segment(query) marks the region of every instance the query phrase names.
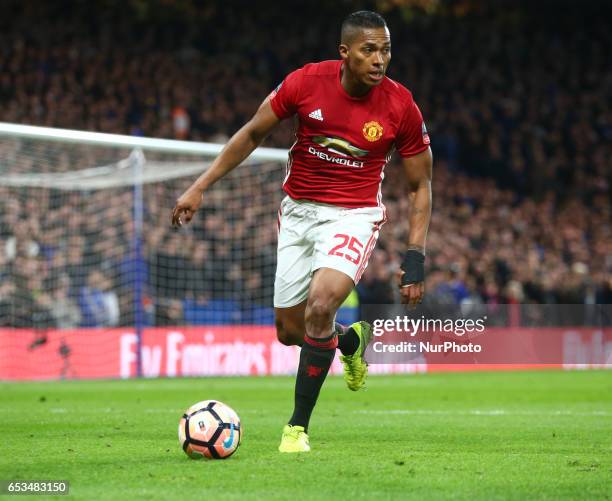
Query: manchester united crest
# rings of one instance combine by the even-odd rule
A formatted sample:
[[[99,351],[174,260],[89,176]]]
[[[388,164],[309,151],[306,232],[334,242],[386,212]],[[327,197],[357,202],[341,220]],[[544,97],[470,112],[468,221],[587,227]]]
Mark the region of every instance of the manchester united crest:
[[[376,141],[380,139],[383,133],[383,128],[378,122],[374,121],[369,121],[364,124],[362,131],[364,136],[366,140],[372,142]]]

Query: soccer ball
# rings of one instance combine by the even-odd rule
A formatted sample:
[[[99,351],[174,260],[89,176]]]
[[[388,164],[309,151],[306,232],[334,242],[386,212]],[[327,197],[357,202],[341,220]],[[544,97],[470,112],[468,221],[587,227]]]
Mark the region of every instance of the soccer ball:
[[[230,457],[236,450],[240,444],[242,436],[242,431],[239,417],[233,409],[219,401],[207,400],[196,403],[186,410],[180,420],[178,430],[179,441],[185,453],[192,459],[200,459],[204,457],[211,459],[224,459]]]

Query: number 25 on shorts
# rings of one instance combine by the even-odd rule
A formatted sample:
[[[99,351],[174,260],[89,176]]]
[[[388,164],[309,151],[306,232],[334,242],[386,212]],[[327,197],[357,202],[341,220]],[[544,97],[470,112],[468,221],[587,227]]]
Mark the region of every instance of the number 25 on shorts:
[[[357,238],[344,234],[336,234],[333,239],[341,239],[341,243],[332,248],[327,255],[333,255],[343,257],[349,261],[357,265],[362,260],[362,254],[361,250],[364,246]],[[349,252],[341,252],[346,249]]]

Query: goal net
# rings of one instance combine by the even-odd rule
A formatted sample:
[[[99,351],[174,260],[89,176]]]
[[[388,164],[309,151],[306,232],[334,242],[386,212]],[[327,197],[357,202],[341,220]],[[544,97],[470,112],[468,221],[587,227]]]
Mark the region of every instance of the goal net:
[[[176,199],[210,163],[219,150],[219,145],[206,145],[208,149],[172,150],[172,141],[152,141],[130,147],[49,141],[43,138],[12,138],[4,135],[0,142],[0,149],[3,268],[3,287],[15,301],[4,304],[3,325],[39,328],[109,327],[142,324],[147,326],[189,323],[269,323],[275,265],[276,211],[281,198],[282,164],[278,161],[287,155],[281,150],[265,151],[233,172],[205,194],[203,206],[191,225],[176,231],[170,227],[170,213]]]
[[[99,340],[130,332],[129,341],[118,337],[115,344],[129,346],[129,352],[118,355],[129,376],[143,370],[141,354],[143,330],[172,326],[216,326],[217,331],[193,331],[199,343],[206,346],[206,334],[215,335],[217,340],[233,329],[234,338],[245,342],[256,328],[273,327],[272,299],[276,257],[277,209],[283,195],[281,187],[286,151],[261,147],[244,163],[206,193],[201,209],[190,225],[177,230],[170,227],[170,213],[176,199],[210,163],[222,146],[0,124],[0,330],[20,332],[19,341],[28,352],[28,365],[40,352],[59,359],[63,376],[82,375],[74,366],[76,345],[75,332],[95,338],[87,349],[95,351],[110,349]],[[170,348],[166,337],[158,365],[161,375],[172,373]],[[207,370],[193,357],[191,374]],[[247,357],[238,349],[222,359],[231,365],[230,357]],[[156,358],[155,345],[150,345],[142,356]],[[0,372],[3,364],[13,367],[18,362],[0,359]],[[14,347],[2,346],[5,359]],[[252,327],[241,332],[241,326]]]

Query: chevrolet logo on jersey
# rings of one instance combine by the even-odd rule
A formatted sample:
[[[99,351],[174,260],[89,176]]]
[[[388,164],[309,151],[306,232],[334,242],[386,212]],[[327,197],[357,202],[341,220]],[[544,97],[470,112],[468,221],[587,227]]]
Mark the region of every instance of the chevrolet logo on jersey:
[[[369,151],[358,148],[354,146],[349,142],[341,138],[335,137],[316,136],[312,138],[313,142],[333,152],[344,156],[349,155],[355,157],[362,157],[368,154]]]
[[[356,147],[349,142],[341,138],[335,137],[316,136],[312,138],[313,142],[325,148],[331,153],[337,154],[333,155],[319,150],[312,146],[308,147],[308,152],[327,162],[334,164],[343,165],[349,167],[362,168],[365,162],[348,158],[351,157],[356,158],[365,156],[370,152]]]

